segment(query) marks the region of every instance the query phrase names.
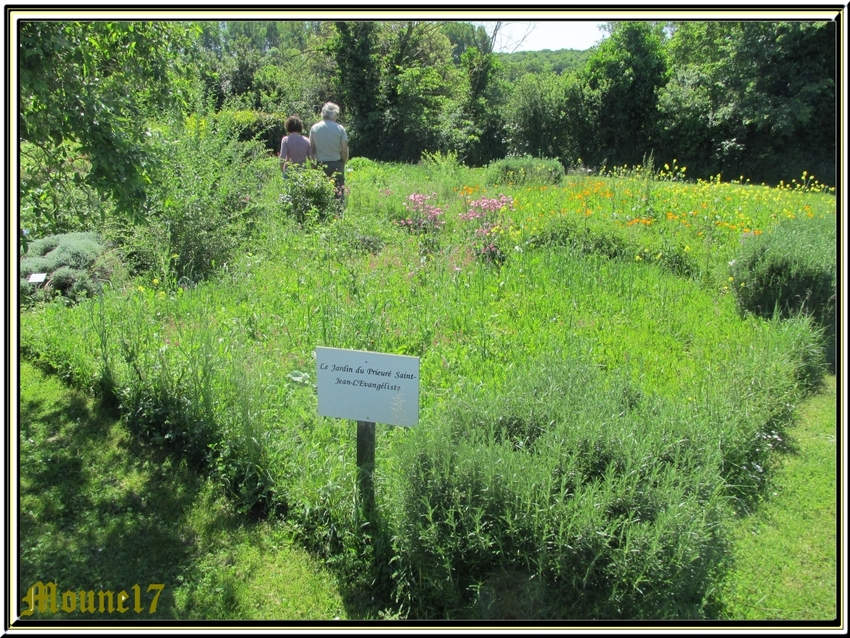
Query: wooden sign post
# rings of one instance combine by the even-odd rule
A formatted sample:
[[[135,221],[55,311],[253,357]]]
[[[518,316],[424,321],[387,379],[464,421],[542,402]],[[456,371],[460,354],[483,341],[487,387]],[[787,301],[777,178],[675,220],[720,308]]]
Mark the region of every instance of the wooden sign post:
[[[373,475],[375,459],[375,445],[376,441],[375,430],[375,422],[357,421],[357,441],[356,462],[358,470],[358,486],[365,505],[369,510],[374,506],[374,490]]]
[[[370,508],[374,505],[374,486],[372,478],[375,462],[375,424],[379,422],[392,425],[412,426],[418,422],[419,400],[419,357],[320,347],[315,348],[317,372],[318,414],[324,416],[357,420],[357,453],[358,485],[363,502]]]

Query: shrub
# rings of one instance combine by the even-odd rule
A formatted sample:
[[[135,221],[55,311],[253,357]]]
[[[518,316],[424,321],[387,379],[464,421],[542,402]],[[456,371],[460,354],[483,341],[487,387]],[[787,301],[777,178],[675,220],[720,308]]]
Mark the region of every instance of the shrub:
[[[464,171],[458,159],[457,151],[450,151],[443,153],[439,151],[431,152],[425,150],[422,154],[420,162],[437,181],[443,180],[454,183]]]
[[[324,221],[340,213],[340,201],[336,197],[333,180],[327,178],[322,170],[309,167],[287,170],[287,175],[280,198],[285,214],[300,224],[310,224]]]
[[[101,281],[109,278],[117,264],[101,258],[107,249],[99,233],[87,233],[71,233],[46,237],[30,243],[27,254],[22,257],[20,263],[20,293],[23,300],[46,300],[58,294],[73,301],[82,296],[90,296],[100,289]],[[44,284],[28,283],[29,276],[35,273],[43,273],[47,275]]]
[[[491,163],[485,171],[485,181],[490,184],[499,185],[554,184],[560,183],[565,174],[564,168],[560,162],[554,159],[539,159],[526,156],[522,157],[511,157]]]
[[[560,218],[554,223],[545,228],[536,236],[531,239],[531,244],[537,246],[563,246],[582,255],[596,254],[609,258],[618,258],[630,253],[628,243],[622,232],[615,228],[611,228],[592,230],[575,219]]]
[[[177,279],[185,276],[193,280],[203,279],[228,262],[250,236],[259,211],[257,200],[263,185],[269,178],[268,171],[258,159],[264,155],[258,142],[241,142],[236,139],[237,133],[233,128],[205,126],[203,121],[196,121],[194,128],[183,130],[179,124],[165,134],[174,140],[159,138],[163,157],[162,172],[157,175],[149,195],[149,208],[142,224],[126,225],[116,220],[107,232],[119,243],[137,271],[145,271],[151,268],[173,269]]]
[[[383,504],[392,543],[397,600],[423,617],[457,617],[486,603],[482,598],[506,575],[517,574],[538,588],[539,617],[580,618],[649,618],[698,617],[709,585],[709,575],[722,556],[721,529],[728,513],[720,449],[708,443],[713,434],[695,407],[644,396],[623,379],[606,379],[597,368],[577,361],[554,362],[550,359],[522,369],[505,388],[473,391],[444,405],[434,422],[415,428],[399,453],[398,466],[405,470],[382,476],[389,502]],[[489,615],[507,617],[509,610],[490,608]]]
[[[731,287],[735,292],[736,302],[741,312],[750,312],[762,317],[779,316],[785,318],[801,313],[810,315],[816,324],[824,330],[827,359],[832,366],[835,362],[836,281],[836,221],[834,217],[816,217],[798,216],[784,221],[768,232],[742,240],[742,247],[738,257],[730,263]]]
[[[346,168],[355,171],[363,169],[377,166],[376,162],[364,157],[354,157],[349,160],[346,164]]]
[[[287,115],[280,113],[268,113],[257,111],[224,110],[210,117],[217,127],[227,130],[236,130],[238,141],[244,142],[257,141],[261,143],[265,149],[276,154],[280,151],[281,138],[286,135],[285,122]],[[197,115],[192,115],[187,121],[187,127],[191,128],[199,122]]]

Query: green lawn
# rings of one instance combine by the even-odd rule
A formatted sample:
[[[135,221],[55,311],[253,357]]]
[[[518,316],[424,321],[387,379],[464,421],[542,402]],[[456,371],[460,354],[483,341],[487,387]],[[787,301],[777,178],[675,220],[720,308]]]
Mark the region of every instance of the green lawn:
[[[294,543],[287,527],[279,521],[246,522],[222,496],[219,488],[176,460],[131,438],[122,423],[87,398],[22,361],[20,410],[20,574],[21,596],[36,582],[57,582],[59,605],[65,591],[126,591],[133,595],[132,585],[139,584],[144,610],[137,614],[130,599],[128,612],[97,613],[92,616],[132,620],[163,619],[239,619],[330,620],[347,617],[347,607],[333,576]],[[30,618],[92,617],[91,613],[65,613],[60,609],[57,613],[36,611]],[[147,593],[148,584],[164,584],[154,615],[149,613],[153,593]]]
[[[787,451],[782,452],[779,465],[768,500],[751,515],[742,520],[734,536],[734,567],[723,588],[724,618],[751,620],[830,620],[836,617],[837,572],[836,567],[836,498],[836,408],[837,404],[835,376],[829,376],[824,391],[803,404],[798,425],[792,431]]]

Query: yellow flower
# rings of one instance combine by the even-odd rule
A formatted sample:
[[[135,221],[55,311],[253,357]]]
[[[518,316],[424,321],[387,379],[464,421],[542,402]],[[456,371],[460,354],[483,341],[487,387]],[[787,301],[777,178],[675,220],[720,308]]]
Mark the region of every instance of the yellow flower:
[[[145,290],[145,288],[143,286],[140,285],[136,287],[139,292],[144,292]]]
[[[154,278],[152,281],[153,285],[155,286],[159,285],[160,281],[158,278]]]

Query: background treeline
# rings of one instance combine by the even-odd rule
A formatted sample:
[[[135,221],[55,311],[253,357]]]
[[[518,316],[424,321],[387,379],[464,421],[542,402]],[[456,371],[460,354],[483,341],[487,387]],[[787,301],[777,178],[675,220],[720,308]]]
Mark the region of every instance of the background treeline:
[[[835,141],[835,29],[832,23],[753,22],[611,23],[610,36],[593,50],[502,54],[493,53],[493,33],[466,23],[399,22],[280,23],[246,22],[204,25],[207,87],[218,108],[237,106],[255,110],[309,113],[326,97],[340,102],[353,135],[353,153],[378,160],[417,161],[424,150],[456,151],[469,165],[480,165],[512,153],[554,157],[569,166],[581,160],[589,166],[635,164],[651,152],[665,162],[675,157],[697,176],[723,175],[772,182],[799,176],[804,169],[832,182]]]
[[[352,155],[381,161],[416,162],[427,152],[451,153],[468,166],[481,166],[510,155],[556,158],[567,168],[581,166],[597,169],[676,159],[692,178],[716,176],[776,184],[807,173],[830,185],[835,182],[837,33],[833,22],[610,22],[608,37],[589,51],[493,52],[498,30],[460,22],[398,21],[372,22],[234,21],[230,22],[23,22],[19,24],[23,206],[42,215],[56,215],[55,194],[71,183],[91,186],[92,199],[145,216],[145,194],[159,158],[148,142],[164,117],[198,114],[198,126],[209,116],[222,113],[276,152],[285,116],[298,113],[309,125],[329,99],[342,105],[341,121],[349,130]]]

